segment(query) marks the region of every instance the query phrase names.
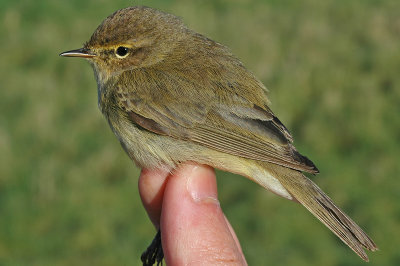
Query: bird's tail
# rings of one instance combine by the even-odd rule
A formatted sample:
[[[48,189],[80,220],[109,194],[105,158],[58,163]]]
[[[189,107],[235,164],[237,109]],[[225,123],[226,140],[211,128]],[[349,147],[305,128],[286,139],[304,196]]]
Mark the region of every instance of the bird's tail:
[[[334,204],[332,200],[314,183],[300,172],[295,171],[289,176],[280,176],[278,178],[281,183],[294,198],[304,206],[333,232],[346,244],[365,261],[369,261],[369,260],[364,248],[373,251],[379,250],[378,249],[374,242],[369,237],[356,223]]]

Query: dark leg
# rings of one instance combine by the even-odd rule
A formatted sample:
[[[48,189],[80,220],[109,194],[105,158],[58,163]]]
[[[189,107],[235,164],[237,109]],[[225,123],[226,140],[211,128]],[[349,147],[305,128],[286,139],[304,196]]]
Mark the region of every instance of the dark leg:
[[[162,265],[162,261],[164,257],[161,240],[161,233],[159,229],[158,231],[152,242],[145,252],[143,252],[141,256],[141,260],[143,264],[143,266],[151,266],[157,263],[157,266]]]

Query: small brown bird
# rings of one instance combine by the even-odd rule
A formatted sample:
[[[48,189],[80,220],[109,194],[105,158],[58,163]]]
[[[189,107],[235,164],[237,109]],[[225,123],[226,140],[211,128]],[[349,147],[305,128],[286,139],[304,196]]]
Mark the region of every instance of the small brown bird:
[[[98,103],[111,128],[130,157],[139,167],[172,169],[182,162],[193,161],[245,176],[267,189],[290,200],[299,202],[323,223],[364,260],[369,261],[365,249],[376,251],[377,247],[358,225],[336,206],[328,196],[301,172],[315,174],[319,172],[313,162],[298,152],[294,146],[291,134],[270,109],[265,86],[224,46],[189,29],[175,16],[147,7],[131,7],[117,11],[104,20],[83,48],[62,53],[62,56],[87,58],[93,67],[98,85]]]

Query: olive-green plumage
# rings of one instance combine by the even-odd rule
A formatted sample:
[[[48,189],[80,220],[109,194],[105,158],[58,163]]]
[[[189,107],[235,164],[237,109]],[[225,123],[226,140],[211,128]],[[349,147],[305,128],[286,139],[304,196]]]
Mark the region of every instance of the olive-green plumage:
[[[66,52],[61,55],[88,58],[94,69],[98,85],[99,106],[128,155],[141,167],[170,169],[184,161],[193,161],[243,175],[281,196],[301,203],[361,257],[369,260],[363,248],[377,250],[373,241],[347,216],[310,180],[300,172],[316,174],[318,170],[312,162],[295,149],[290,133],[269,108],[265,86],[224,46],[188,29],[177,17],[146,7],[132,7],[117,11],[105,19],[82,49]]]

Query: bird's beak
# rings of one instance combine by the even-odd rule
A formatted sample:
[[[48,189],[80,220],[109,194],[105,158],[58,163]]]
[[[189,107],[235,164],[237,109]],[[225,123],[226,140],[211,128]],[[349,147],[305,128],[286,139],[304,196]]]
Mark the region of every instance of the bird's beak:
[[[95,54],[88,49],[86,48],[79,48],[81,49],[77,49],[64,52],[59,54],[60,56],[71,57],[77,57],[88,58],[92,58],[96,56],[96,54]]]

